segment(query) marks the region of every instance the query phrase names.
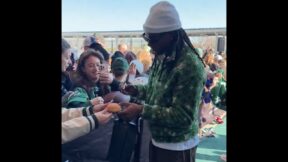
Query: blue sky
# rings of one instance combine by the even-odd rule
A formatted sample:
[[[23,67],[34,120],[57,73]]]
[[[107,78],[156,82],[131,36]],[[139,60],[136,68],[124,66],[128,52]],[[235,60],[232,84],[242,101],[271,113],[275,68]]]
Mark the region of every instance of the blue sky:
[[[142,26],[148,15],[150,7],[161,0],[62,0],[62,32],[81,31],[117,31],[138,30],[142,30]],[[226,27],[226,0],[166,0],[173,4],[178,11],[181,21],[183,29],[194,28],[203,28]]]

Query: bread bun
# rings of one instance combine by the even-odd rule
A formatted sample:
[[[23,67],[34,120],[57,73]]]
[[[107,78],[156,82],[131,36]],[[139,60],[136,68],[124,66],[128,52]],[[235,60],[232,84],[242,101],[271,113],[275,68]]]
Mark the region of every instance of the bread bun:
[[[108,112],[115,113],[116,113],[120,111],[121,111],[121,106],[119,104],[115,103],[108,103],[107,107],[106,107]]]

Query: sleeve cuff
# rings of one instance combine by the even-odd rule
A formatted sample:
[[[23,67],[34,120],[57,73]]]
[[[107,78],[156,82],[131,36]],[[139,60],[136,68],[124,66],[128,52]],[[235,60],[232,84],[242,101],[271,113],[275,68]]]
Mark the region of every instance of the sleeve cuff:
[[[157,107],[156,105],[153,106],[145,104],[144,103],[143,108],[141,115],[144,117],[142,118],[147,118],[145,119],[150,118],[151,118],[153,113],[153,111],[152,113],[153,109]]]
[[[82,112],[83,116],[89,116],[93,114],[93,106],[91,106],[83,108]]]
[[[88,116],[86,116],[86,117],[89,122],[90,128],[90,132],[96,128],[98,128],[99,125],[98,120],[95,114],[92,115]]]
[[[92,114],[91,116],[95,124],[94,125],[94,129],[98,128],[99,124],[98,120],[95,114]]]
[[[142,100],[137,99],[136,97],[131,97],[130,95],[130,98],[129,102],[138,104],[143,105],[144,103],[144,101]]]

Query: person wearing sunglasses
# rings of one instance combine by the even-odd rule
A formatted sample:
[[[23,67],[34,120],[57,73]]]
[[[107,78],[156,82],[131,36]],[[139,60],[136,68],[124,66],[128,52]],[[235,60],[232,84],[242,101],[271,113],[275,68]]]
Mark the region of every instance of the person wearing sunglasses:
[[[156,162],[173,161],[182,162],[195,162],[196,149],[199,142],[198,133],[199,121],[199,107],[201,99],[201,95],[206,81],[205,67],[204,63],[190,41],[185,31],[182,27],[178,13],[175,7],[167,1],[161,1],[151,7],[150,12],[143,26],[144,32],[142,36],[151,48],[155,56],[151,69],[149,80],[147,85],[127,85],[122,87],[122,92],[133,96],[146,102],[140,104],[130,103],[122,103],[123,111],[117,115],[124,120],[130,120],[141,114],[148,122],[152,137],[149,150],[149,162]]]

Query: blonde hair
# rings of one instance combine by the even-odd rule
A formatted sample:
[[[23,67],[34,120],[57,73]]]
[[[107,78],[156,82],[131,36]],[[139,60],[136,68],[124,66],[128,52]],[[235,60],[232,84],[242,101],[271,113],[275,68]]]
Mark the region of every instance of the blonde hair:
[[[145,72],[149,69],[152,64],[152,57],[150,53],[151,52],[149,52],[145,50],[140,50],[137,54],[137,58],[144,66],[144,70]]]
[[[208,53],[204,60],[206,64],[209,64],[214,63],[214,57],[213,53]]]

